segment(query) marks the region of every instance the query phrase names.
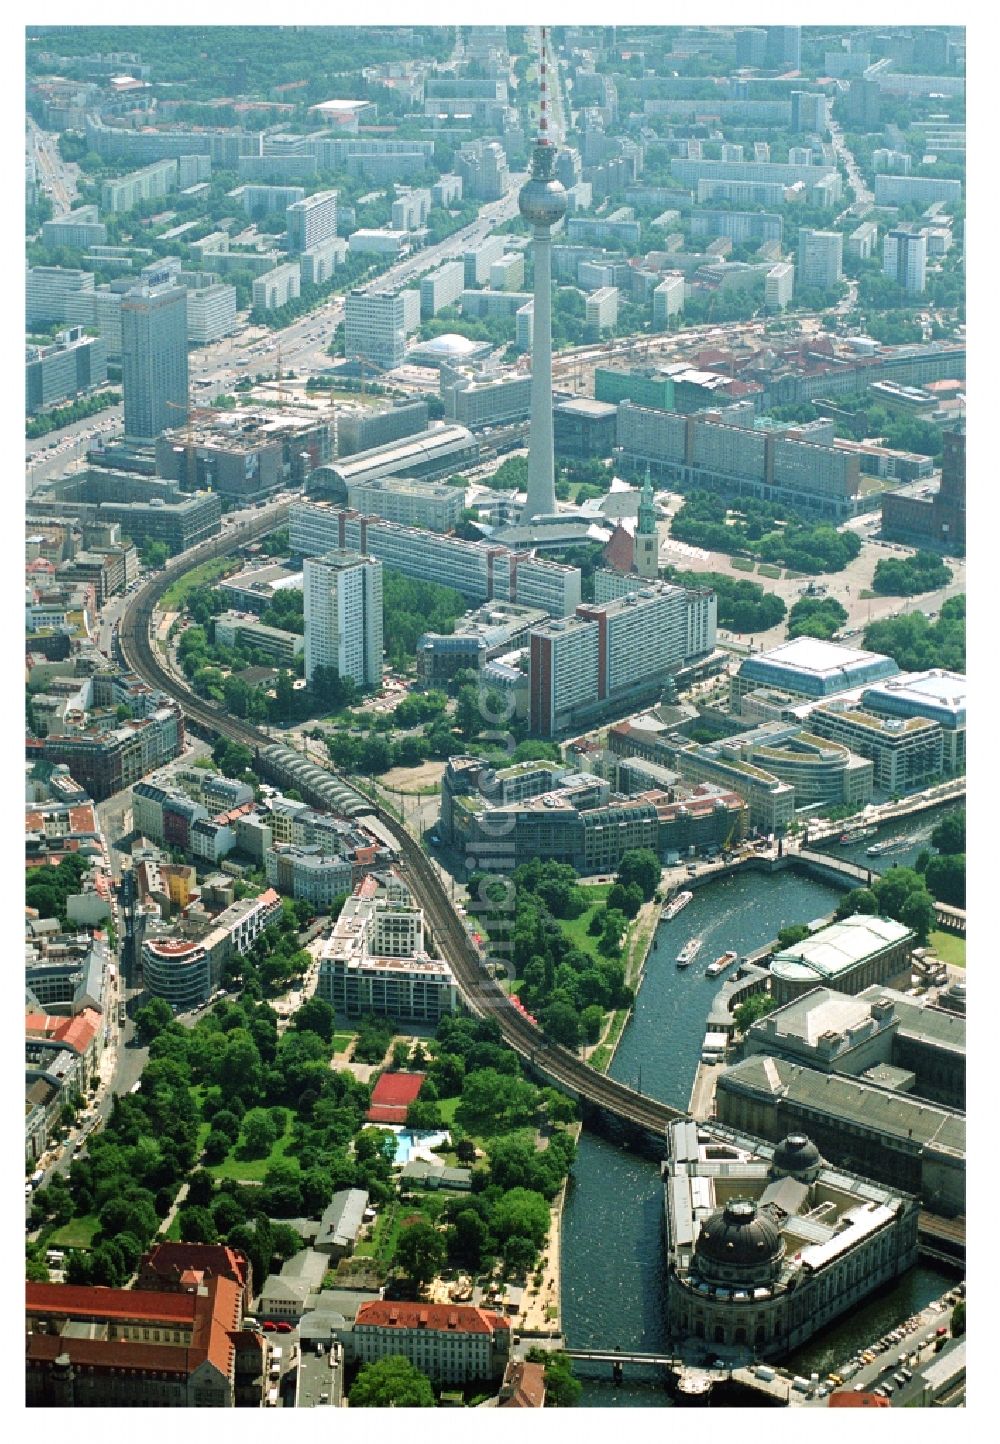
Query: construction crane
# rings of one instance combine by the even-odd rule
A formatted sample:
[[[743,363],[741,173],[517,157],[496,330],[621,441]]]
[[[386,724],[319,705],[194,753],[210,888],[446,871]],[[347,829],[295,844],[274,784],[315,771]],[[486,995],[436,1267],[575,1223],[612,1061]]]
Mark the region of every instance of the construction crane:
[[[360,395],[365,395],[365,374],[366,370],[380,374],[384,374],[385,368],[378,364],[372,361],[362,353],[358,353],[356,360],[358,365],[360,377]]]
[[[285,397],[284,381],[282,373],[282,349],[280,339],[277,346],[276,369],[277,395],[277,405],[280,407],[287,404]]]

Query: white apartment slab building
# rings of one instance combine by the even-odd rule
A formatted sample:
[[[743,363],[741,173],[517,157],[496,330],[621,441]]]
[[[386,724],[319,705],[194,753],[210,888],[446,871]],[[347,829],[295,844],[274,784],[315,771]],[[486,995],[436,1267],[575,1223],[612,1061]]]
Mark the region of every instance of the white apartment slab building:
[[[621,708],[657,697],[672,670],[687,661],[689,630],[714,644],[714,627],[690,629],[687,590],[663,582],[637,583],[636,587],[625,594],[606,601],[581,604],[573,617],[553,620],[530,634],[530,714],[532,734],[547,737],[584,725],[613,708]]]
[[[345,306],[345,354],[348,360],[363,357],[386,371],[402,365],[405,355],[407,336],[418,329],[420,324],[420,292],[416,290],[384,291],[365,291],[355,289],[348,293]]]
[[[237,324],[237,294],[234,286],[224,283],[218,283],[206,287],[188,290],[187,299],[187,331],[189,344],[209,344],[234,332]]]
[[[585,322],[591,339],[596,340],[601,339],[605,331],[614,328],[617,323],[619,291],[616,286],[604,286],[590,293],[586,299]]]
[[[795,280],[795,268],[791,262],[778,262],[765,276],[764,295],[765,307],[769,310],[783,310],[791,303]]]
[[[434,1022],[457,1009],[459,992],[447,963],[431,957],[426,950],[423,911],[413,903],[405,886],[395,877],[383,888],[373,875],[364,879],[346,902],[321,952],[317,996],[330,1003],[340,1017],[352,1018],[373,1012],[399,1019]]]
[[[334,667],[340,677],[351,677],[360,688],[381,686],[383,666],[383,626],[382,567],[380,561],[346,550],[332,550],[320,556],[307,556],[304,561],[305,671],[307,681],[311,682],[318,666]]]
[[[290,511],[290,548],[303,556],[318,556],[340,547],[375,558],[409,576],[453,587],[474,604],[495,599],[538,608],[553,616],[570,616],[581,602],[581,570],[481,541],[472,542],[409,527],[327,504],[306,502],[294,504]]]
[[[337,237],[337,190],[321,191],[295,201],[287,207],[285,213],[289,249],[294,252],[304,251]]]
[[[653,290],[653,326],[667,326],[671,318],[683,311],[685,296],[685,283],[683,274],[677,272],[664,277]]]
[[[375,515],[407,526],[424,527],[440,532],[447,532],[460,521],[464,503],[464,489],[441,483],[415,481],[404,477],[390,477],[349,484],[348,489],[349,506],[368,515]]]
[[[811,286],[828,287],[834,285],[842,279],[843,234],[839,232],[802,228],[799,232],[797,278],[797,284],[801,287]]]
[[[296,263],[290,262],[275,267],[254,280],[252,291],[252,307],[270,310],[279,308],[300,295],[300,266]]]
[[[446,262],[434,272],[422,278],[420,284],[421,314],[424,319],[434,316],[441,310],[457,302],[464,287],[464,266],[461,261],[456,260]]]
[[[887,231],[883,241],[883,274],[893,281],[909,294],[922,294],[926,287],[927,237],[924,232],[901,226]]]

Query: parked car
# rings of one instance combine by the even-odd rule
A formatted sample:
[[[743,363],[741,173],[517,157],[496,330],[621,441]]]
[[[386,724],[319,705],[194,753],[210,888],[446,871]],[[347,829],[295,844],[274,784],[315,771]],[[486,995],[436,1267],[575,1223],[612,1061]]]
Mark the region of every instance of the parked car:
[[[274,1326],[276,1332],[286,1334],[293,1332],[293,1326],[289,1323],[285,1321],[279,1321]]]
[[[264,1320],[261,1325],[261,1328],[265,1331],[271,1332],[276,1330],[277,1326],[275,1322],[270,1320]]]

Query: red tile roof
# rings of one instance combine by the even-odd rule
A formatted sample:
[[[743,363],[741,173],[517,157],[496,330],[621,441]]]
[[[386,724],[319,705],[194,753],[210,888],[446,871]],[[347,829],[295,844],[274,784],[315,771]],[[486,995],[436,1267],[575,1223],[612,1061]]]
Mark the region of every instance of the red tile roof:
[[[509,1321],[501,1315],[468,1305],[450,1305],[398,1302],[380,1300],[362,1304],[358,1311],[356,1325],[403,1329],[423,1328],[434,1331],[473,1334],[490,1334],[510,1327]]]
[[[853,1390],[831,1392],[828,1402],[828,1407],[891,1407],[891,1401],[886,1397],[870,1392],[857,1392]]]
[[[370,1108],[366,1114],[366,1121],[373,1124],[394,1125],[405,1125],[407,1109],[404,1105],[375,1105]]]
[[[235,1355],[234,1337],[241,1321],[241,1288],[229,1279],[218,1277],[209,1280],[201,1293],[176,1293],[32,1283],[26,1284],[26,1310],[29,1315],[37,1314],[53,1319],[137,1321],[192,1328],[192,1346],[146,1344],[131,1340],[92,1340],[56,1335],[28,1333],[28,1358],[45,1359],[66,1351],[74,1362],[117,1367],[127,1365],[155,1370],[190,1373],[207,1359],[224,1377],[232,1378]],[[37,1343],[41,1339],[52,1339],[56,1352],[49,1352],[53,1345]]]
[[[69,1354],[74,1365],[105,1369],[121,1368],[127,1365],[130,1369],[154,1373],[168,1373],[186,1376],[203,1361],[204,1352],[180,1346],[131,1341],[76,1338],[67,1339],[57,1334],[28,1333],[26,1358],[29,1363],[49,1363],[64,1353]]]
[[[72,831],[76,833],[98,833],[93,804],[82,804],[70,807],[69,812],[70,826]]]
[[[529,1407],[540,1408],[544,1406],[545,1392],[544,1365],[522,1361],[511,1361],[507,1366],[497,1407]]]
[[[193,1324],[199,1296],[180,1293],[141,1291],[74,1285],[27,1282],[26,1287],[26,1307],[29,1312],[60,1318],[120,1320],[127,1319]]]
[[[100,1031],[102,1024],[102,1016],[96,1009],[87,1008],[73,1017],[61,1020],[53,1035],[55,1039],[71,1048],[80,1055],[89,1048]]]
[[[186,1272],[193,1271],[207,1277],[224,1277],[244,1287],[249,1277],[249,1265],[245,1255],[240,1251],[221,1244],[201,1244],[182,1242],[162,1242],[154,1245],[140,1260],[140,1283],[156,1277],[166,1280],[182,1279]]]

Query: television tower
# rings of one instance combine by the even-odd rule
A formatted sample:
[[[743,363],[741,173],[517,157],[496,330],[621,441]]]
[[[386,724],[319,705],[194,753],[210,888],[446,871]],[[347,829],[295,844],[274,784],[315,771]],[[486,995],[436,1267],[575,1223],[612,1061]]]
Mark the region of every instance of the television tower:
[[[520,516],[521,524],[556,512],[554,470],[551,316],[551,230],[567,211],[566,191],[554,175],[555,148],[548,132],[549,121],[547,83],[547,28],[542,26],[540,49],[540,105],[538,131],[532,155],[530,177],[519,193],[519,212],[533,227],[534,280],[531,405],[526,501]]]

